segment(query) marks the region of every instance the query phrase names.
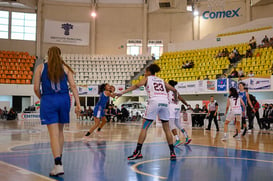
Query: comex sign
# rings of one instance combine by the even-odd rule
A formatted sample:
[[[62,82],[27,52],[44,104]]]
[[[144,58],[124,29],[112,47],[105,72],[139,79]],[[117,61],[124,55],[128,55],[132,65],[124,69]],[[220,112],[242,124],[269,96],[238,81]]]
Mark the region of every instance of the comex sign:
[[[228,18],[239,17],[238,11],[239,13],[240,8],[236,9],[238,10],[231,10],[223,11],[219,11],[215,12],[205,11],[202,16],[203,16],[204,19],[213,19]]]

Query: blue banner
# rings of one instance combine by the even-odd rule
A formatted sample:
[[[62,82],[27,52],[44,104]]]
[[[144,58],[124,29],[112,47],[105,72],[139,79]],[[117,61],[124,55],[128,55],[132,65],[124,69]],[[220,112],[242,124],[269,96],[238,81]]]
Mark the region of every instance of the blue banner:
[[[227,91],[227,79],[218,79],[217,82],[217,91]]]

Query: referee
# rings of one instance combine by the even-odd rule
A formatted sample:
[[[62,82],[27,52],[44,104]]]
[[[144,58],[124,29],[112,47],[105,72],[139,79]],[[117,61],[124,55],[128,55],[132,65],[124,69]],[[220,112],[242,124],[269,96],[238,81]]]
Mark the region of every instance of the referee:
[[[214,98],[212,95],[210,98],[210,102],[208,106],[209,108],[208,113],[209,121],[208,128],[207,126],[206,130],[210,130],[212,121],[213,118],[214,120],[214,121],[217,131],[219,131],[218,121],[217,120],[218,104],[215,100],[214,102]]]

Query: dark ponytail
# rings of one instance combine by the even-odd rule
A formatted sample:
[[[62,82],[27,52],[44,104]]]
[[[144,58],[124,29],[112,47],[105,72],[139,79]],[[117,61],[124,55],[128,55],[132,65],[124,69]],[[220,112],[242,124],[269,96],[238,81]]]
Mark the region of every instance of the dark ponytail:
[[[160,67],[156,64],[152,64],[146,68],[146,70],[151,72],[152,75],[156,75],[154,74],[160,71]]]
[[[239,96],[237,91],[236,88],[232,87],[229,89],[230,93],[229,97],[233,97],[237,99],[238,99]]]
[[[169,80],[168,84],[169,83],[172,87],[175,87],[176,86],[178,82],[173,80]]]
[[[106,84],[101,84],[100,86],[99,84],[98,94],[99,94],[105,91]]]

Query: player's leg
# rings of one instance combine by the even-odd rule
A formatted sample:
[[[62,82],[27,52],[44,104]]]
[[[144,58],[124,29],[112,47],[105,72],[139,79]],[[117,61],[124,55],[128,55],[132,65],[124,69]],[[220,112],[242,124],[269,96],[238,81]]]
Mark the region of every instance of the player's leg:
[[[176,140],[175,145],[174,143],[175,146],[179,144],[180,144],[180,139],[177,132],[175,125],[175,119],[174,118],[170,118],[169,122],[169,126],[171,130],[171,131],[174,136]]]
[[[101,118],[101,122],[102,121],[100,125],[99,126],[97,131],[100,131],[104,126],[107,122],[107,120],[105,116]]]
[[[228,126],[230,122],[230,121],[232,118],[230,114],[227,116],[227,118],[224,125],[224,134],[222,139],[220,139],[224,141],[228,139],[227,133],[228,131]]]
[[[185,137],[186,139],[185,144],[189,144],[191,142],[191,138],[189,138],[189,137],[186,130],[185,130],[181,124],[180,110],[181,109],[177,110],[175,117],[176,117],[175,120],[175,124],[177,128],[179,128]]]
[[[241,139],[241,137],[240,132],[241,132],[240,128],[241,124],[240,126],[241,119],[242,119],[240,114],[236,115],[235,114],[236,121],[235,125],[236,123],[236,127],[238,131],[238,136],[236,138],[237,141],[240,141]]]
[[[138,139],[137,146],[135,150],[132,155],[128,157],[128,161],[129,160],[139,159],[143,157],[141,153],[142,147],[143,144],[145,140],[147,135],[147,131],[151,124],[152,124],[153,120],[145,119],[143,119],[143,123],[142,126]]]
[[[59,123],[55,123],[51,124],[48,124],[47,126],[50,138],[50,143],[52,152],[54,159],[55,165],[52,171],[50,172],[50,176],[55,176],[64,174],[64,172],[61,159],[61,152],[59,136]]]
[[[85,140],[87,140],[92,133],[97,129],[100,124],[100,118],[96,117],[94,117],[94,124],[90,129],[85,135],[82,139]]]

